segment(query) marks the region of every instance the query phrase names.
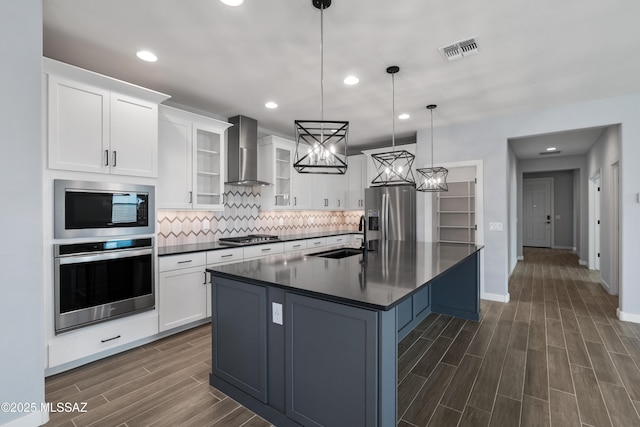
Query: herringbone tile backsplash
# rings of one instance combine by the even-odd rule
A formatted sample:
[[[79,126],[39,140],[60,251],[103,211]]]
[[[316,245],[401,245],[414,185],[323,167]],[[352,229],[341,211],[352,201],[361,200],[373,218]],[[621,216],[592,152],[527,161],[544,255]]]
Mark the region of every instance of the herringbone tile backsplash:
[[[261,196],[258,189],[247,187],[227,186],[225,192],[225,210],[220,212],[200,211],[174,211],[162,210],[158,211],[158,246],[166,246],[217,241],[221,237],[231,237],[252,234],[269,234],[281,236],[295,234],[338,230],[353,231],[357,230],[359,219],[363,211],[260,211]],[[205,230],[205,222],[209,221],[209,229]]]

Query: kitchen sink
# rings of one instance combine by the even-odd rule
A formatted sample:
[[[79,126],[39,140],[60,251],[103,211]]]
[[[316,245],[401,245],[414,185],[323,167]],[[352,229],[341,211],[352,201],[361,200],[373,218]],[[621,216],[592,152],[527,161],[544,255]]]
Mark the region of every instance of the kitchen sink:
[[[337,249],[316,253],[309,255],[327,258],[338,259],[358,255],[362,255],[362,249],[346,248],[341,249]]]

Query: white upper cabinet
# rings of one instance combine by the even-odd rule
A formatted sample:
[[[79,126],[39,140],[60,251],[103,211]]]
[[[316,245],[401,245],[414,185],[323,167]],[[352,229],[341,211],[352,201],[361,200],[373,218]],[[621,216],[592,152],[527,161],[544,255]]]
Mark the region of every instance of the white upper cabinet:
[[[258,146],[258,179],[273,184],[262,188],[261,193],[261,209],[266,210],[297,210],[309,208],[307,180],[304,174],[299,174],[293,167],[296,145],[294,141],[289,140],[275,136],[268,136],[260,139]]]
[[[169,97],[166,95],[45,58],[42,64],[47,77],[47,100],[46,104],[48,148],[48,167],[52,169],[149,177],[157,177],[158,104]]]
[[[157,191],[157,204],[159,209],[179,209],[224,210],[223,198],[226,160],[225,149],[225,131],[231,124],[162,105],[159,112],[159,167]]]
[[[366,155],[354,155],[348,157],[348,167],[346,176],[347,182],[346,205],[345,209],[350,210],[360,210],[364,209],[364,188],[369,186],[366,180],[367,175],[366,164]]]

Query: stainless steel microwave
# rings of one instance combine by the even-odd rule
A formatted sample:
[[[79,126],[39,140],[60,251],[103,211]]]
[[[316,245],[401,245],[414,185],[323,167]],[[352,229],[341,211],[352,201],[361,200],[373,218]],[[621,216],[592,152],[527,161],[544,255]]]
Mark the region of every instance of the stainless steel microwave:
[[[63,180],[54,180],[54,238],[100,237],[107,236],[155,234],[155,190],[154,186],[129,184]]]

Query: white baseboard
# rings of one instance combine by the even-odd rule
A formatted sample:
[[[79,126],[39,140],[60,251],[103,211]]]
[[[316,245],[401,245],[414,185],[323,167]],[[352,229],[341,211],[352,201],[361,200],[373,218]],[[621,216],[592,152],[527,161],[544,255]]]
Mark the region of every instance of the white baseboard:
[[[581,259],[579,259],[579,265],[583,266],[587,266],[588,264],[588,262]]]
[[[521,255],[516,258],[520,261],[523,261],[524,260],[524,256],[522,255]]]
[[[510,294],[508,293],[504,295],[500,294],[489,293],[483,292],[481,296],[481,299],[500,302],[508,303],[510,300]]]
[[[640,323],[640,314],[626,313],[617,308],[616,312],[619,320],[624,321],[635,323]]]
[[[49,413],[37,411],[38,412],[32,412],[27,415],[11,421],[2,425],[4,427],[27,427],[40,426],[46,424],[49,420]]]
[[[607,293],[611,294],[611,288],[609,284],[601,277],[600,280],[600,282],[603,287],[607,292]]]

